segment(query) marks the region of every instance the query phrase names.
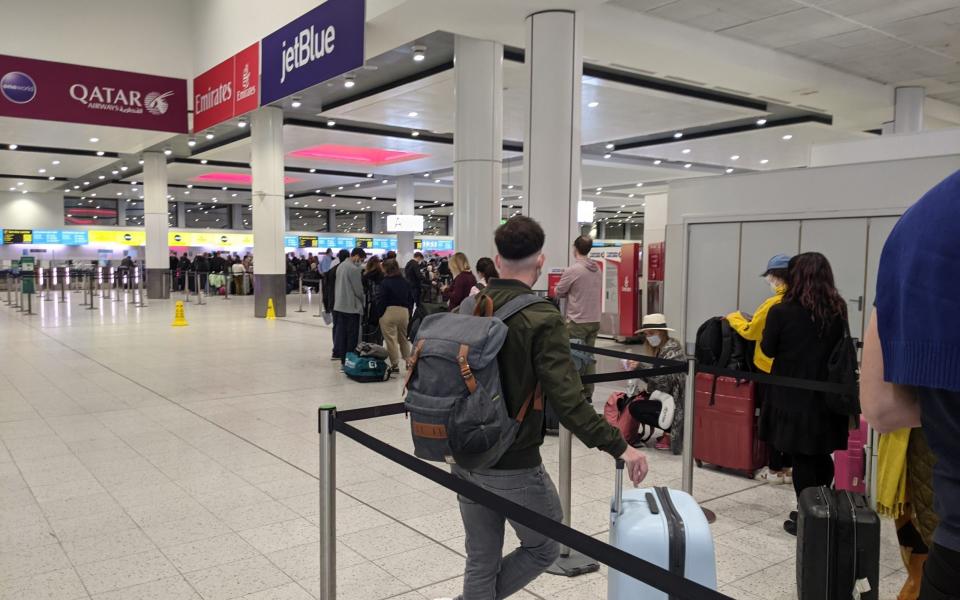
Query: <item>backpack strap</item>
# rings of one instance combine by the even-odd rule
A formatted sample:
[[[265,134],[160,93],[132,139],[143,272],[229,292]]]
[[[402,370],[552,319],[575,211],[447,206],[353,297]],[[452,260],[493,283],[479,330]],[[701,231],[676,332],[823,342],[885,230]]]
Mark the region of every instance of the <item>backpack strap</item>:
[[[547,299],[532,293],[518,295],[503,305],[492,314],[503,322],[531,305],[539,303],[551,303]]]
[[[488,296],[484,295],[478,298],[475,302],[476,305],[472,312],[473,316],[493,317],[494,313],[494,305],[493,300]]]
[[[543,402],[542,389],[540,383],[538,382],[535,389],[525,401],[517,415],[515,420],[519,423],[522,423],[532,404],[534,411],[543,411]]]
[[[459,348],[458,357],[458,363],[460,367],[461,375],[471,396],[476,391],[477,383],[470,366],[467,360],[470,348],[468,344],[461,344]]]
[[[417,341],[416,345],[412,354],[408,360],[406,377],[404,383],[403,389],[406,390],[414,372],[418,360],[424,345],[424,340],[422,339]]]

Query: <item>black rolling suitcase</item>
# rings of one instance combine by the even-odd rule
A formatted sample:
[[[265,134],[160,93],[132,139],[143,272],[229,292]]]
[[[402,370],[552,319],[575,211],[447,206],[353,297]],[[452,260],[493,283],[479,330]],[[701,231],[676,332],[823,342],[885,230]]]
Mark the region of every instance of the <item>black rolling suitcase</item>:
[[[797,572],[798,600],[874,600],[878,599],[880,538],[880,521],[877,513],[870,508],[864,496],[847,491],[833,490],[826,487],[805,488],[798,499]]]

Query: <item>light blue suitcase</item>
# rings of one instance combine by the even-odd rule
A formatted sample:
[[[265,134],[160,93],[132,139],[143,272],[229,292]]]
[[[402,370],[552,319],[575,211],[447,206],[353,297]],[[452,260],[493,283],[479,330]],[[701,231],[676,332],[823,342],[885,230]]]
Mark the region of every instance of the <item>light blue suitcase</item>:
[[[711,589],[717,589],[716,566],[713,538],[707,520],[697,502],[686,492],[659,487],[623,490],[623,464],[618,460],[615,491],[611,509],[610,544],[618,548]],[[668,600],[667,594],[612,569],[608,577],[608,600]]]

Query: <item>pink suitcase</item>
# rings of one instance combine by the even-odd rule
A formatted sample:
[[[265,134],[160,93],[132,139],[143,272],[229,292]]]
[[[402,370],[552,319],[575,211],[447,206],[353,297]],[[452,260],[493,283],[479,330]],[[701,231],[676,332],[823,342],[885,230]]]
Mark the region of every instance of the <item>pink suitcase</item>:
[[[833,456],[835,465],[835,488],[861,494],[865,493],[865,462],[864,446],[866,445],[867,427],[866,421],[861,417],[859,429],[850,431],[847,450],[836,451]]]

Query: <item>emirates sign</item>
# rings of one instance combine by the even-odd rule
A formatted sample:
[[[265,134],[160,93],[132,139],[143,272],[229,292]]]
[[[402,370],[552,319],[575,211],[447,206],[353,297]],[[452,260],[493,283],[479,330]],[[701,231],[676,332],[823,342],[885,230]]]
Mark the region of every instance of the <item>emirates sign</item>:
[[[260,48],[258,42],[205,72],[194,79],[193,113],[194,111],[193,131],[203,130],[222,122],[256,109],[259,104]]]

